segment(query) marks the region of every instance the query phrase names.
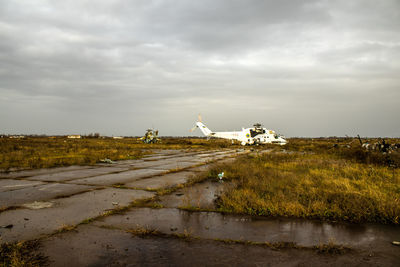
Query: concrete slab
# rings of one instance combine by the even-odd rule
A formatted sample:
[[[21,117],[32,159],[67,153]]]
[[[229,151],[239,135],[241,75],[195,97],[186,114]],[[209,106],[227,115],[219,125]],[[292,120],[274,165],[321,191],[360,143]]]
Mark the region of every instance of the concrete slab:
[[[77,179],[94,176],[111,173],[125,171],[129,169],[128,167],[98,167],[96,168],[86,169],[82,169],[57,173],[52,173],[35,176],[27,178],[25,178],[29,180],[46,181],[55,181],[55,182],[72,180]]]
[[[183,188],[178,190],[171,194],[161,196],[159,203],[164,207],[170,208],[189,207],[194,207],[204,209],[216,209],[215,200],[220,196],[221,196],[224,190],[225,183],[207,181],[202,183],[198,183],[192,186]]]
[[[12,242],[37,238],[45,234],[50,234],[63,227],[69,225],[76,225],[84,220],[98,216],[109,210],[129,205],[133,201],[139,199],[148,198],[155,195],[151,192],[136,190],[132,190],[110,188],[106,189],[92,191],[66,198],[52,200],[53,205],[48,208],[34,210],[30,209],[23,209],[11,210],[0,213],[0,225],[8,225],[12,223],[13,227],[9,229],[0,229],[0,243]]]
[[[198,162],[179,161],[172,161],[174,162],[169,162],[164,164],[152,167],[153,169],[164,170],[166,171],[171,170],[182,169],[186,168],[193,167],[199,164]]]
[[[167,208],[158,209],[140,208],[135,208],[124,214],[111,216],[94,222],[94,225],[105,227],[112,226],[121,229],[133,229],[136,227],[143,227],[157,230],[164,233],[170,233],[173,228],[175,233],[184,233],[190,231],[193,236],[209,239],[213,239],[217,238],[221,239],[242,240],[256,242],[294,242],[300,245],[307,246],[312,246],[327,243],[333,240],[337,244],[345,244],[352,247],[360,247],[386,250],[397,251],[398,256],[398,248],[390,244],[394,237],[400,235],[400,228],[395,225],[363,224],[359,225],[340,223],[326,223],[318,221],[299,219],[282,218],[278,219],[274,218],[253,217],[244,215],[223,214],[216,212],[191,212]]]
[[[198,164],[203,163],[211,163],[211,162],[215,161],[215,159],[211,157],[207,157],[197,158],[198,157],[191,159],[190,162],[193,162]]]
[[[319,253],[311,250],[291,249],[272,249],[262,246],[227,243],[210,240],[186,240],[177,238],[153,237],[148,236],[143,238],[134,236],[130,233],[116,229],[108,229],[96,227],[89,225],[81,225],[76,230],[56,235],[43,240],[40,252],[49,257],[50,266],[189,266],[301,266],[398,266],[398,252],[394,246],[384,253],[372,251],[356,251],[342,255],[338,255]]]
[[[200,172],[204,172],[209,170],[212,166],[212,164],[206,164],[208,165],[203,165],[191,168],[186,169],[187,171]]]
[[[125,184],[125,186],[130,187],[132,187],[140,189],[157,189],[171,187],[187,182],[189,178],[196,174],[195,172],[181,171],[182,172],[171,173],[159,176],[157,176],[150,178],[142,179],[129,183]]]
[[[38,181],[28,181],[24,180],[4,179],[0,179],[0,192],[4,192],[9,191],[16,190],[28,187],[36,186],[45,183]]]
[[[145,161],[153,161],[167,159],[178,156],[176,155],[158,155],[156,156],[149,157],[142,159]]]
[[[116,163],[112,164],[106,164],[100,163],[95,166],[107,167],[105,166],[111,167],[115,167],[119,166],[120,167],[124,166],[129,167],[133,164],[138,164],[136,163],[144,162],[144,159],[137,159],[133,160],[125,160],[117,161]]]
[[[141,163],[131,164],[131,168],[135,169],[152,168],[156,166],[159,166],[167,163],[170,161],[162,160],[159,160],[155,161],[146,161]]]
[[[18,206],[22,204],[31,202],[36,201],[42,201],[52,199],[57,197],[66,196],[86,191],[94,188],[93,186],[79,185],[68,184],[50,183],[52,184],[47,184],[24,188],[22,189],[10,191],[0,192],[0,207]]]
[[[69,166],[67,167],[62,167],[50,168],[38,169],[19,171],[4,173],[0,172],[0,178],[13,178],[28,177],[37,175],[53,173],[57,173],[66,171],[79,170],[94,168],[93,166]]]
[[[94,177],[74,180],[67,183],[79,184],[94,185],[104,185],[123,184],[134,181],[138,179],[159,175],[166,172],[164,170],[146,169],[139,169],[137,170],[127,171],[119,173],[113,174],[102,175]]]

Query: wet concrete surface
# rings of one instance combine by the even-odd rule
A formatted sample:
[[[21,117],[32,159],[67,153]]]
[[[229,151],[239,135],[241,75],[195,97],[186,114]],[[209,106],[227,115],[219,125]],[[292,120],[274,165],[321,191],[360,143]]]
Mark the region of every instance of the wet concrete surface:
[[[185,183],[186,182],[192,177],[197,174],[196,173],[196,172],[185,171],[181,171],[179,172],[175,172],[157,176],[145,179],[141,179],[133,182],[127,183],[124,185],[127,187],[131,187],[141,189],[146,189],[150,190],[173,187],[179,184]]]
[[[45,240],[40,251],[49,257],[50,266],[398,266],[398,259],[379,254],[370,254],[364,251],[349,253],[342,255],[324,255],[310,250],[288,249],[273,250],[265,247],[239,244],[231,244],[208,240],[184,240],[176,238],[151,237],[141,238],[119,229],[106,229],[83,224],[74,231],[53,236]]]
[[[303,246],[312,246],[332,241],[336,244],[346,245],[375,253],[384,253],[389,257],[400,259],[400,253],[399,248],[392,245],[393,238],[400,236],[400,227],[384,225],[365,225],[335,224],[304,220],[255,218],[250,216],[230,215],[213,212],[194,212],[181,210],[174,208],[153,209],[149,208],[135,208],[125,214],[108,217],[95,222],[94,225],[101,227],[115,227],[126,230],[133,229],[140,227],[154,229],[166,234],[175,233],[183,234],[187,233],[203,239],[226,239],[259,242],[294,242]]]
[[[101,167],[86,169],[80,169],[71,171],[67,171],[59,173],[41,174],[43,175],[34,176],[26,178],[27,180],[48,181],[53,181],[57,182],[62,181],[75,180],[80,178],[97,176],[110,173],[121,172],[129,170],[129,168],[127,167],[112,167],[106,166],[108,167]]]
[[[182,161],[179,162],[176,161],[172,162],[168,162],[164,164],[157,166],[151,167],[154,169],[163,170],[167,171],[168,170],[178,170],[193,167],[199,164],[198,162],[194,162]]]
[[[48,234],[64,225],[76,224],[83,220],[97,216],[107,210],[129,205],[133,200],[153,197],[155,193],[141,190],[106,188],[117,184],[146,189],[157,189],[169,187],[186,181],[193,172],[180,172],[180,168],[196,166],[199,164],[195,160],[205,155],[205,151],[193,151],[161,150],[138,160],[119,161],[114,164],[99,164],[95,166],[75,166],[36,170],[21,171],[1,174],[0,183],[0,226],[12,224],[12,229],[0,228],[0,242],[17,241],[36,237],[42,234]],[[211,156],[215,153],[206,152]],[[9,210],[15,207],[19,209]],[[172,169],[175,172],[169,173]],[[232,151],[228,153],[237,153]]]
[[[176,191],[171,194],[167,195],[161,196],[158,202],[160,204],[164,207],[171,208],[192,207],[200,209],[216,209],[215,200],[220,196],[225,188],[225,184],[220,182],[215,182],[207,181],[205,182],[199,183],[192,186],[183,188]]]
[[[123,184],[134,181],[141,178],[150,177],[161,174],[165,172],[165,170],[145,169],[137,169],[139,170],[134,170],[117,173],[113,174],[101,175],[89,178],[79,179],[68,182],[69,183],[77,184],[98,185],[106,185]]]
[[[14,179],[0,179],[0,192],[4,192],[9,191],[21,189],[23,188],[36,186],[41,184],[45,184],[43,182],[35,181],[14,180],[12,180]]]
[[[93,168],[93,166],[70,166],[66,167],[48,168],[39,169],[27,170],[11,172],[0,172],[0,178],[16,178],[27,177],[44,174],[54,173],[58,173],[66,171],[79,170]]]
[[[65,226],[78,224],[84,220],[98,216],[109,210],[129,205],[134,200],[152,197],[155,193],[138,190],[129,190],[109,188],[107,189],[97,190],[84,193],[65,198],[50,200],[50,204],[48,208],[38,209],[28,209],[26,208],[14,210],[10,210],[0,213],[0,225],[14,225],[9,229],[0,229],[0,243],[17,241],[37,238],[41,235],[46,234],[50,234],[59,229]]]
[[[19,206],[19,205],[35,201],[42,201],[56,198],[58,197],[67,196],[87,191],[94,188],[93,186],[80,185],[66,184],[52,183],[47,184],[43,184],[31,187],[27,187],[22,189],[4,192],[0,194],[0,199],[1,207]]]

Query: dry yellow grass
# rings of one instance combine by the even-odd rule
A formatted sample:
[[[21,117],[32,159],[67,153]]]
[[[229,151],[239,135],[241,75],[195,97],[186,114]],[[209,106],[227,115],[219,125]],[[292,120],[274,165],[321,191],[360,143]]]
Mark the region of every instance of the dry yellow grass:
[[[218,167],[215,172],[225,170],[226,179],[232,180],[234,186],[223,194],[219,200],[220,211],[266,216],[277,216],[311,218],[357,222],[374,222],[400,224],[400,170],[384,166],[360,163],[346,159],[342,159],[334,153],[283,153],[275,152],[260,156],[247,156],[238,159],[235,163]]]
[[[35,137],[28,137],[30,138],[18,139],[0,138],[0,171],[15,169],[32,169],[61,166],[78,165],[92,165],[97,163],[101,159],[107,158],[113,160],[137,159],[141,157],[152,149],[212,149],[228,147],[231,142],[224,140],[214,140],[208,141],[204,139],[190,139],[164,138],[160,144],[145,144],[136,138],[112,139],[111,138],[105,139],[90,138],[78,139]]]

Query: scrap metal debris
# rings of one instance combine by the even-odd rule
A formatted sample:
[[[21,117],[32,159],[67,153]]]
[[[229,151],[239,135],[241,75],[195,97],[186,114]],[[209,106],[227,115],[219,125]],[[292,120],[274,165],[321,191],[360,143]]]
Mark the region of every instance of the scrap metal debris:
[[[144,137],[140,138],[143,142],[148,144],[152,143],[156,143],[160,142],[160,139],[158,137],[158,130],[151,129],[147,129],[147,130]]]
[[[9,225],[0,226],[0,228],[4,228],[9,229],[13,228],[13,224],[9,224]]]
[[[392,244],[398,246],[400,246],[400,241],[393,241]]]
[[[357,138],[352,140],[352,141],[342,146],[349,148],[351,148],[354,142],[358,141],[363,149],[370,151],[375,151],[380,152],[385,154],[387,153],[389,154],[396,151],[400,151],[400,143],[390,144],[383,138],[379,138],[377,142],[371,143],[367,141],[363,141],[359,134],[358,136],[357,134]],[[341,146],[337,143],[335,143],[334,145],[333,143],[333,148],[338,148]]]
[[[110,159],[106,158],[104,159],[100,159],[99,162],[104,163],[111,164],[115,164],[116,162],[117,161],[113,161]]]

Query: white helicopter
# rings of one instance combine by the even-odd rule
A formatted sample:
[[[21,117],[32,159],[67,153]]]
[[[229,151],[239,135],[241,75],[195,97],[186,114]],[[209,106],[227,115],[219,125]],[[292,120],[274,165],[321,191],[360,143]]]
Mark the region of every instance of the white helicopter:
[[[242,143],[240,145],[246,145],[269,144],[269,143],[276,144],[284,145],[288,142],[284,138],[284,136],[276,134],[275,131],[260,127],[262,125],[258,123],[253,125],[253,128],[244,128],[240,131],[224,132],[213,132],[202,123],[201,117],[199,114],[198,120],[195,127],[190,130],[193,131],[197,128],[199,128],[205,136],[210,137],[222,138],[232,140],[236,140]]]

